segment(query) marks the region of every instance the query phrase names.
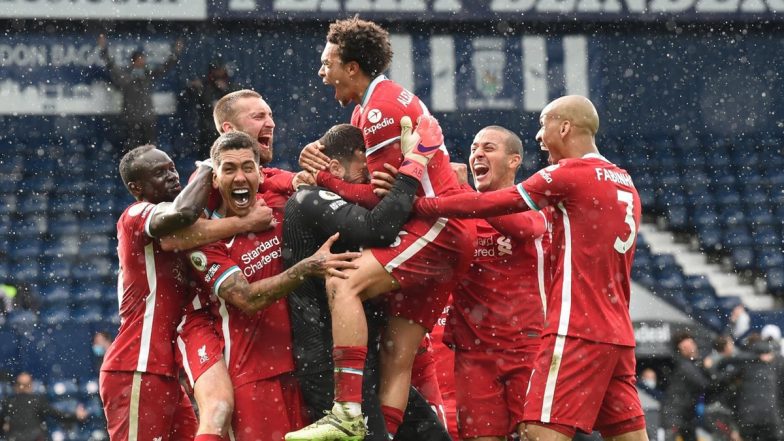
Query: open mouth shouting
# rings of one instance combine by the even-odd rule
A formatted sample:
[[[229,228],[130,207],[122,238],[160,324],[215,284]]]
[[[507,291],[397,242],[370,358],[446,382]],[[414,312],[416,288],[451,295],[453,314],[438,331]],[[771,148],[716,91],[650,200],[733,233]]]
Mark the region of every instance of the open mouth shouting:
[[[250,190],[247,188],[240,188],[231,190],[231,197],[235,206],[238,208],[245,208],[250,206]]]
[[[473,168],[473,172],[476,179],[479,180],[483,179],[488,174],[490,170],[488,165],[480,163],[474,163]]]
[[[271,147],[272,134],[267,134],[265,135],[259,135],[257,139],[257,141],[260,147],[266,149],[270,149]]]

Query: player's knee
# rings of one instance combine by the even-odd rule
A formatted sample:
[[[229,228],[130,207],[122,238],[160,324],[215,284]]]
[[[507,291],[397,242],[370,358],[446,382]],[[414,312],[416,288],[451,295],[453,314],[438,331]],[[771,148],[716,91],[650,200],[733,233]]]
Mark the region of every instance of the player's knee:
[[[232,399],[228,398],[218,398],[210,400],[210,401],[202,413],[202,418],[205,418],[215,429],[220,429],[226,426],[231,419],[234,404]]]
[[[331,303],[338,302],[350,298],[359,296],[360,290],[358,286],[349,279],[343,279],[336,277],[329,277],[326,282],[326,288],[329,299]]]

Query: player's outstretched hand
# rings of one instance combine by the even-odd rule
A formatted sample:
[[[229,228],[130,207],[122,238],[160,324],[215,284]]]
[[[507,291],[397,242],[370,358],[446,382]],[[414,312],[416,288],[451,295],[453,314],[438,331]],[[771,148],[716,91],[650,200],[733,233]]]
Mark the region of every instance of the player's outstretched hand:
[[[323,153],[324,146],[317,140],[306,145],[302,150],[299,157],[299,166],[305,170],[315,174],[322,170],[326,170],[330,160],[330,158]]]
[[[271,228],[275,226],[276,222],[273,215],[273,210],[266,205],[265,201],[261,199],[257,199],[256,202],[248,213],[240,219],[246,222],[246,227],[243,231],[250,232],[260,232]]]
[[[339,237],[339,233],[335,233],[310,257],[305,260],[308,275],[314,276],[325,277],[331,276],[345,279],[349,276],[342,270],[351,269],[355,269],[359,267],[353,260],[361,256],[361,253],[355,252],[347,252],[336,254],[331,253],[331,247]]]
[[[398,171],[395,167],[385,162],[383,166],[388,172],[374,171],[372,175],[371,184],[373,187],[373,192],[377,197],[382,198],[390,192],[395,182]]]

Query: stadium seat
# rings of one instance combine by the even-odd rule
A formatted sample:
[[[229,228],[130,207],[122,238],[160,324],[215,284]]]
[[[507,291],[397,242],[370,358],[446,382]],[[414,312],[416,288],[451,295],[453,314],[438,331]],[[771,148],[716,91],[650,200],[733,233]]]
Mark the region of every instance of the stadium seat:
[[[69,289],[62,284],[58,283],[46,284],[42,286],[41,293],[42,301],[47,305],[66,305],[71,299],[71,293]]]
[[[88,324],[100,322],[104,319],[103,309],[102,304],[85,304],[76,308],[72,314],[72,318],[75,323]]]
[[[50,306],[42,311],[40,315],[40,318],[43,323],[49,325],[54,325],[67,322],[71,319],[71,310],[67,306],[59,305],[53,305],[55,306]]]
[[[47,385],[47,392],[50,398],[54,400],[61,400],[64,398],[78,398],[80,394],[80,390],[77,381],[73,378],[59,378],[57,379],[50,379]]]
[[[0,360],[3,360],[3,370],[7,372],[15,372],[18,370],[19,356],[19,338],[17,334],[8,327],[0,327]]]
[[[92,354],[91,350],[92,338],[89,326],[71,321],[54,325],[40,326],[31,333],[28,344],[22,345],[20,349],[20,359],[22,363],[22,368],[30,371],[35,378],[39,378],[46,382],[56,379],[79,379],[86,370],[91,370]]]
[[[743,271],[752,270],[756,268],[755,253],[753,247],[733,247],[730,252],[730,260],[733,266],[738,270]]]
[[[97,282],[83,284],[79,283],[75,283],[72,290],[73,294],[72,298],[76,301],[82,304],[95,304],[100,302],[103,297],[103,285]]]

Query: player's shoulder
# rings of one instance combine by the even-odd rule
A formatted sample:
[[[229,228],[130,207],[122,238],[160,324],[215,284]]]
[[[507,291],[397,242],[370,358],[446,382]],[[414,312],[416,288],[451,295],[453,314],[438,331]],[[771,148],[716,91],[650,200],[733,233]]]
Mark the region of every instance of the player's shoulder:
[[[129,223],[146,218],[156,205],[145,201],[136,201],[127,207],[120,216],[119,223]]]
[[[330,204],[339,200],[343,200],[342,197],[326,188],[318,186],[311,186],[301,186],[295,194],[290,199],[289,204],[295,204],[302,207],[305,211],[312,211],[326,204]]]

